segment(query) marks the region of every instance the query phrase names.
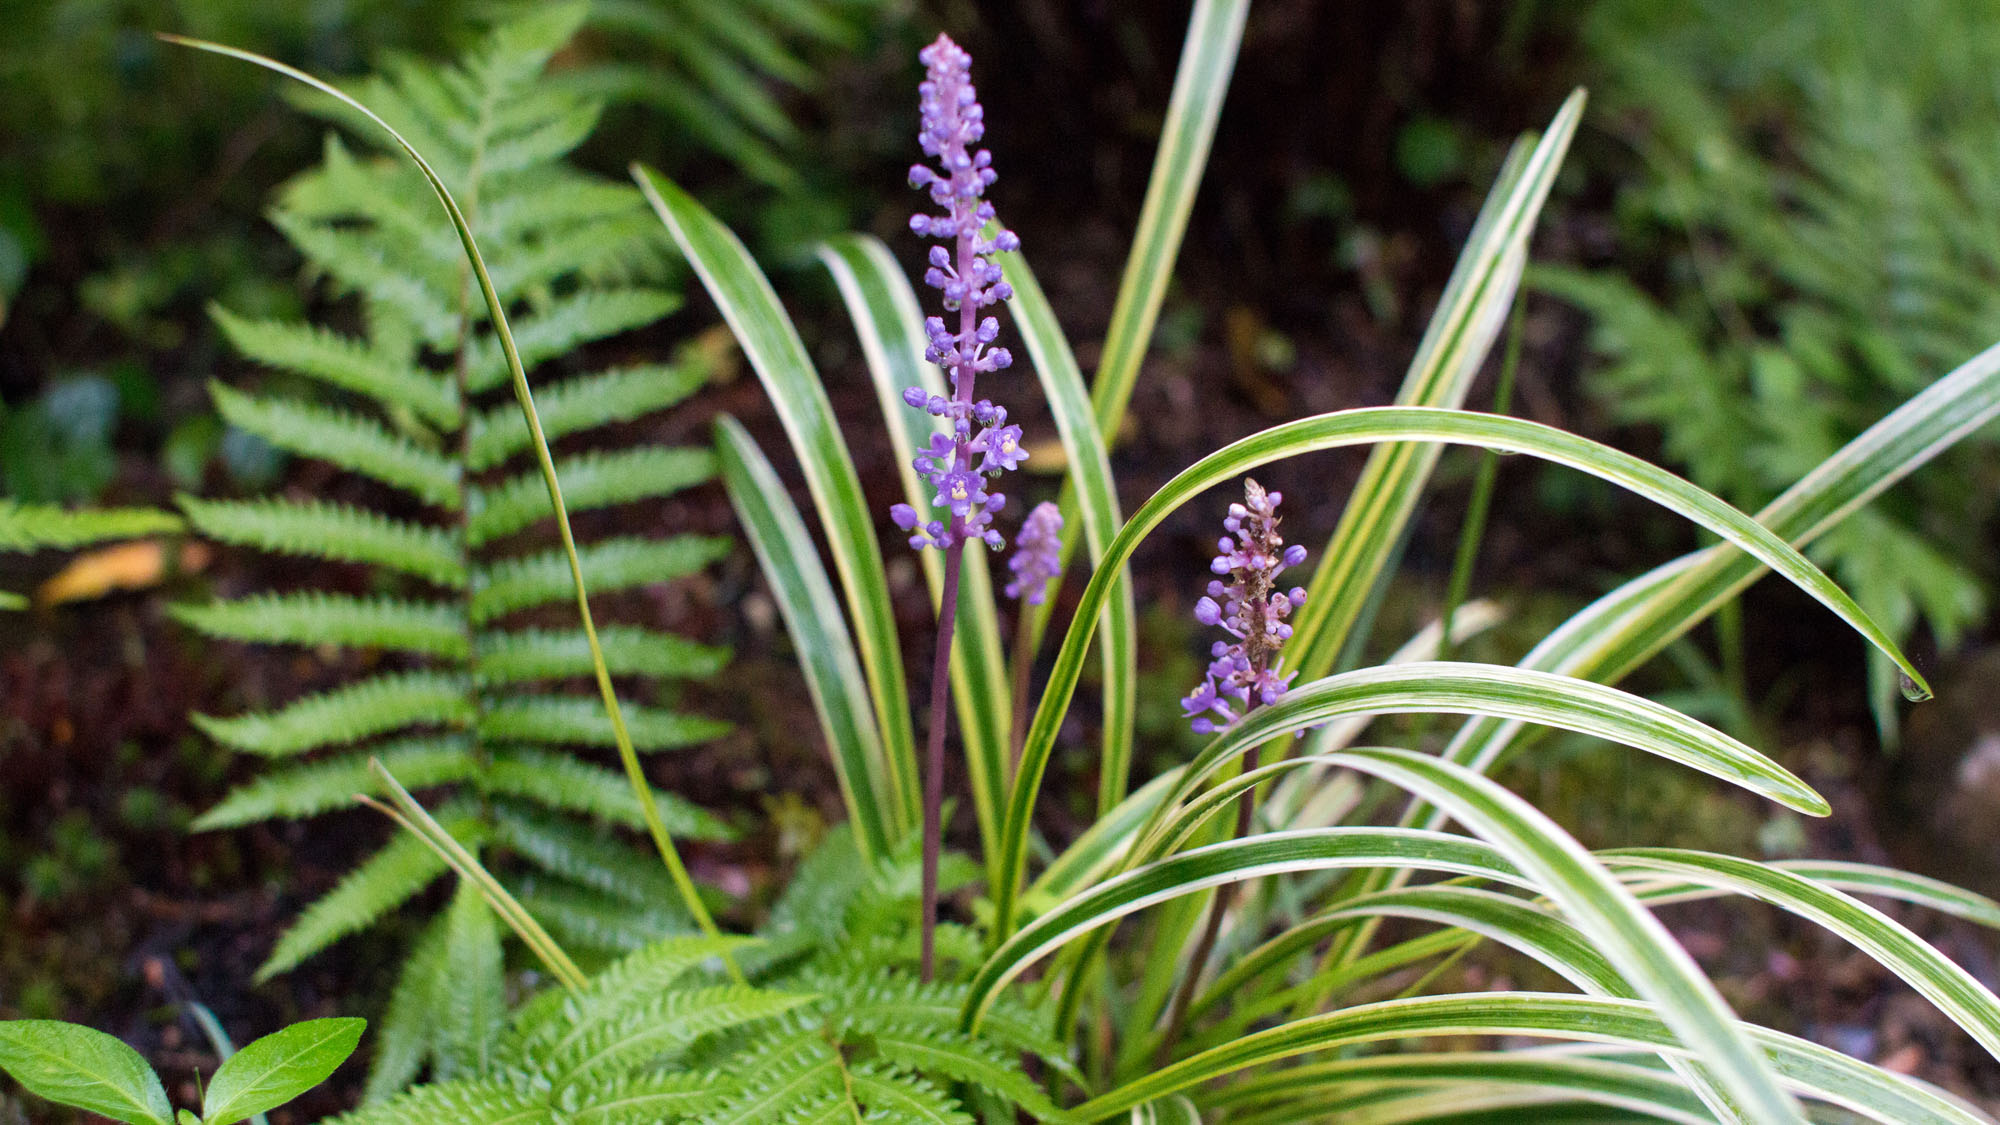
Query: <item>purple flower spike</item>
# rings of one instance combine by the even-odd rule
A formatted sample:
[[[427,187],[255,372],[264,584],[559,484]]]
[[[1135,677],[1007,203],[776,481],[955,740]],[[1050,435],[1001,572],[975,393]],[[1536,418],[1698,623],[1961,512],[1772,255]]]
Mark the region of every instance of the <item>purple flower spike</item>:
[[[1282,496],[1245,479],[1245,502],[1231,505],[1224,525],[1229,534],[1217,541],[1219,555],[1210,563],[1212,572],[1223,577],[1208,582],[1207,594],[1196,603],[1195,616],[1202,625],[1222,627],[1235,641],[1216,641],[1203,682],[1181,702],[1193,730],[1200,734],[1215,733],[1255,706],[1276,703],[1297,673],[1280,675],[1272,668],[1284,642],[1293,632],[1284,619],[1306,598],[1302,587],[1281,592],[1275,582],[1281,572],[1304,563],[1307,553],[1303,545],[1286,546],[1277,529],[1280,520],[1275,511]]]
[[[1004,229],[988,240],[982,233],[995,214],[982,194],[996,179],[990,151],[976,147],[984,132],[984,114],[970,79],[970,56],[944,34],[918,54],[928,71],[920,90],[920,145],[938,166],[915,165],[908,176],[912,187],[925,191],[942,213],[913,215],[909,225],[914,233],[947,241],[929,250],[925,282],[943,293],[943,308],[956,318],[932,316],[925,321],[926,358],[946,369],[951,397],[929,396],[916,387],[904,392],[905,403],[948,421],[949,432],[937,435],[913,465],[937,491],[933,506],[948,508],[952,517],[911,537],[913,545],[945,549],[976,540],[998,550],[1005,543],[991,524],[1005,497],[987,490],[986,479],[1013,469],[1026,457],[1019,426],[1005,425],[1006,411],[974,396],[976,375],[1008,368],[1013,360],[1006,348],[990,347],[999,335],[998,319],[978,313],[1013,294],[993,254],[1018,250],[1019,239]]]
[[[1005,588],[1005,594],[1031,605],[1039,605],[1045,600],[1049,582],[1060,575],[1060,551],[1063,520],[1056,503],[1042,502],[1025,519],[1017,540],[1015,552],[1008,565],[1015,576]]]

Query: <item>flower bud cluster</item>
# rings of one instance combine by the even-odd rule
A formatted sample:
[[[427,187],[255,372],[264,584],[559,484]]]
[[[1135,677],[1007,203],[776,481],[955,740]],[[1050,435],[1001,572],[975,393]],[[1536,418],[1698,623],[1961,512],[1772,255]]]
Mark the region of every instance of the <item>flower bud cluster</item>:
[[[973,148],[984,133],[983,111],[969,77],[970,55],[942,34],[919,54],[928,74],[920,87],[921,147],[939,166],[914,165],[909,176],[912,187],[925,188],[943,214],[914,214],[909,225],[916,234],[951,241],[931,249],[925,281],[942,292],[945,311],[958,314],[955,329],[938,315],[926,319],[927,359],[946,368],[952,396],[930,395],[917,386],[903,392],[907,405],[946,420],[949,431],[935,435],[913,465],[937,491],[932,506],[947,509],[950,519],[925,519],[909,504],[894,505],[890,515],[915,547],[947,548],[976,539],[997,550],[1004,542],[990,524],[1006,498],[987,489],[988,480],[1024,461],[1020,427],[1007,424],[1005,409],[974,397],[976,375],[1006,369],[1013,360],[1007,348],[989,347],[999,335],[998,319],[977,312],[1013,296],[992,254],[1018,250],[1019,238],[1004,229],[989,239],[982,233],[995,214],[982,192],[996,179],[990,151]]]
[[[1049,582],[1060,575],[1061,532],[1064,524],[1058,505],[1045,501],[1034,508],[1026,518],[1017,537],[1015,552],[1008,564],[1014,576],[1003,590],[1008,597],[1019,599],[1028,605],[1041,605],[1046,598]]]
[[[1283,497],[1246,478],[1244,503],[1232,503],[1211,569],[1217,575],[1195,607],[1195,618],[1204,625],[1221,627],[1236,640],[1215,642],[1203,681],[1181,703],[1195,733],[1214,733],[1256,705],[1274,703],[1287,689],[1296,673],[1280,675],[1272,668],[1282,646],[1294,631],[1285,618],[1307,598],[1303,587],[1280,591],[1276,579],[1287,569],[1301,565],[1308,555],[1303,545],[1286,546],[1277,529],[1280,521],[1275,510]]]

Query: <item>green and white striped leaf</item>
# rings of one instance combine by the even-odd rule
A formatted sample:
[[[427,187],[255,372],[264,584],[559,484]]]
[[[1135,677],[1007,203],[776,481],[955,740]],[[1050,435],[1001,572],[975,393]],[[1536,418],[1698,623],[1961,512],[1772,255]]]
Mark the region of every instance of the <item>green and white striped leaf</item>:
[[[1103,568],[1108,545],[1122,521],[1103,434],[1098,429],[1077,363],[1047,300],[1024,257],[1019,252],[993,255],[1016,292],[1008,307],[1025,340],[1059,430],[1078,507],[1087,555],[1094,568]],[[1130,586],[1122,583],[1103,605],[1100,645],[1103,682],[1103,734],[1098,766],[1100,777],[1097,813],[1105,815],[1125,797],[1130,774],[1138,665],[1136,612]]]
[[[1487,356],[1518,290],[1532,232],[1579,123],[1585,99],[1581,89],[1571,94],[1540,139],[1519,141],[1485,202],[1397,395],[1397,405],[1459,408]],[[1295,613],[1285,661],[1309,680],[1330,671],[1391,559],[1441,453],[1436,445],[1384,444],[1373,449],[1310,582],[1306,604]]]
[[[687,194],[657,172],[635,165],[634,178],[715,300],[771,399],[793,445],[830,546],[854,629],[889,767],[889,787],[912,824],[916,821],[918,774],[907,691],[875,523],[823,387],[794,328],[768,282],[737,238]]]
[[[1684,1053],[1654,1007],[1644,1001],[1525,992],[1433,996],[1360,1005],[1263,1030],[1169,1066],[1083,1103],[1071,1112],[1082,1121],[1107,1121],[1139,1104],[1243,1070],[1314,1052],[1328,1052],[1379,1042],[1457,1036],[1528,1036],[1610,1045],[1649,1052]],[[1930,1086],[1849,1058],[1823,1046],[1751,1024],[1741,1028],[1789,1088],[1879,1120],[1906,1125],[1990,1125],[1991,1119],[1962,1100]]]
[[[862,856],[871,862],[893,853],[895,842],[911,830],[917,816],[894,781],[855,648],[829,580],[795,507],[756,443],[733,418],[723,415],[716,424],[716,443],[724,486],[784,619],[824,736]]]
[[[1209,487],[1274,460],[1304,452],[1385,441],[1423,441],[1470,444],[1529,454],[1598,476],[1646,497],[1742,546],[1827,605],[1914,676],[1914,669],[1891,641],[1831,580],[1772,534],[1720,500],[1673,475],[1623,453],[1562,431],[1517,419],[1426,408],[1390,407],[1343,411],[1287,423],[1239,441],[1200,460],[1167,483],[1134,514],[1113,542],[1080,598],[1076,618],[1066,635],[1024,746],[1019,776],[1011,793],[1003,844],[1005,876],[995,890],[998,936],[1011,932],[1015,892],[1025,864],[1027,833],[1035,799],[1059,727],[1081,673],[1082,660],[1102,606],[1120,580],[1120,570],[1140,541],[1169,514]]]

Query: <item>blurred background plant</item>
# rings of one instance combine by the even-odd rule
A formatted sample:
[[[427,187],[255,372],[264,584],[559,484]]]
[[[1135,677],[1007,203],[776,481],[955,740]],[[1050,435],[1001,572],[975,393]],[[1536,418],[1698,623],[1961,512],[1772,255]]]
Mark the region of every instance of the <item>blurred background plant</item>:
[[[1617,422],[1656,431],[1665,458],[1737,505],[1756,507],[1902,400],[2000,337],[2000,86],[2000,41],[1988,33],[1997,10],[1988,0],[1784,0],[1750,5],[1721,0],[1601,0],[1580,23],[1581,41],[1601,107],[1598,121],[1622,146],[1597,149],[1600,173],[1617,182],[1608,268],[1538,267],[1533,282],[1590,314],[1591,348],[1601,359],[1586,386]],[[1831,534],[1814,552],[1872,614],[1906,638],[1921,625],[1946,650],[1986,615],[1993,569],[1986,546],[2000,478],[1990,432],[1951,451],[1942,470],[1925,474]],[[1871,664],[1871,699],[1884,744],[1896,743],[1895,674],[1877,660]],[[1741,672],[1725,625],[1724,677],[1741,690]]]

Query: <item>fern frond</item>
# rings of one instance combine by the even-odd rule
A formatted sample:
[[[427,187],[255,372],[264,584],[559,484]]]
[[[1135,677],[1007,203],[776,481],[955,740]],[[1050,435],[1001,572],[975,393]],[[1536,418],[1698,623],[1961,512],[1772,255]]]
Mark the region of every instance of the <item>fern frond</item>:
[[[587,639],[580,630],[521,629],[516,631],[487,633],[480,638],[473,670],[483,683],[496,685],[526,681],[590,676],[593,666]],[[678,636],[634,626],[608,626],[599,629],[598,637],[605,662],[612,675],[640,675],[659,678],[705,679],[719,672],[729,656],[727,650],[694,642]]]
[[[211,315],[233,346],[249,358],[277,369],[311,377],[335,387],[371,398],[385,406],[407,409],[436,427],[453,428],[459,422],[459,405],[455,391],[445,379],[373,350],[366,342],[308,324],[242,318],[219,306],[211,306]]]
[[[468,654],[463,608],[455,604],[301,591],[296,593],[263,594],[202,605],[175,604],[168,611],[183,623],[209,636],[244,641],[318,646],[324,644],[389,649],[433,655],[449,659],[464,659]]]
[[[470,723],[477,717],[463,677],[447,673],[421,671],[383,675],[326,692],[304,697],[276,711],[250,713],[226,718],[200,714],[191,716],[196,725],[214,739],[235,748],[273,757],[296,755],[322,746],[350,743],[413,725]]]
[[[454,299],[456,276],[449,268],[423,254],[419,247],[402,245],[360,228],[311,222],[284,212],[273,212],[269,218],[295,247],[333,280],[336,293],[359,293],[375,304],[394,306],[417,331],[419,340],[434,351],[449,351],[455,344],[461,325]]]
[[[633,287],[618,289],[585,289],[556,300],[534,315],[513,321],[514,342],[525,368],[574,351],[578,346],[651,324],[677,310],[682,302],[680,295],[666,290]],[[468,344],[468,387],[474,394],[492,390],[507,380],[509,369],[494,337],[484,335]]]
[[[495,841],[549,874],[634,905],[642,905],[650,897],[663,893],[670,897],[673,890],[656,863],[610,835],[566,818],[553,817],[513,803],[496,803],[493,819]]]
[[[568,1118],[548,1105],[546,1095],[503,1080],[482,1080],[425,1085],[329,1120],[326,1125],[468,1125],[562,1125]]]
[[[578,554],[589,591],[600,594],[686,576],[728,555],[730,542],[720,538],[683,535],[660,540],[619,538],[579,547]],[[502,561],[475,572],[471,610],[474,621],[482,624],[512,611],[573,600],[574,590],[567,557],[557,550]]]
[[[743,985],[728,984],[694,989],[678,989],[640,998],[641,1003],[621,1006],[603,1018],[586,1020],[549,1043],[546,1052],[535,1056],[559,1097],[565,1088],[602,1080],[626,1069],[671,1055],[703,1036],[785,1013],[810,999]]]
[[[477,733],[486,741],[584,745],[610,748],[615,745],[611,723],[599,699],[587,697],[531,697],[492,704],[478,719]],[[623,716],[635,749],[643,752],[675,749],[715,739],[732,729],[730,723],[627,704]]]
[[[556,468],[567,510],[577,512],[664,496],[710,479],[716,472],[714,455],[706,449],[641,447],[609,453],[591,452],[563,459]],[[509,535],[554,515],[545,481],[537,469],[510,478],[491,488],[476,487],[469,490],[467,535],[473,547]]]
[[[927,1028],[898,1029],[892,1026],[869,1027],[866,1036],[883,1061],[923,1074],[946,1077],[954,1081],[976,1085],[1009,1101],[1041,1120],[1059,1119],[1063,1115],[1040,1087],[1021,1070],[1017,1061],[983,1039]]]
[[[584,99],[564,98],[566,105],[534,105],[532,115],[514,112],[515,120],[500,122],[508,128],[506,134],[491,139],[484,149],[481,167],[483,172],[498,177],[563,157],[576,148],[594,128],[601,113],[601,104]]]
[[[374,786],[368,760],[377,758],[402,784],[413,790],[468,779],[480,771],[465,738],[448,736],[410,739],[356,753],[271,771],[232,790],[224,800],[195,820],[191,826],[196,832],[235,827],[275,818],[298,819],[353,805],[355,794],[370,792]]]
[[[377,230],[450,266],[463,260],[463,252],[452,230],[435,222],[436,199],[418,171],[401,163],[377,157],[361,162],[335,133],[325,136],[321,165],[298,174],[278,188],[278,208],[309,220],[360,220],[373,224]]]
[[[538,231],[537,242],[492,270],[494,286],[504,300],[525,299],[571,275],[613,281],[622,267],[635,267],[622,276],[635,281],[651,273],[642,264],[656,259],[666,250],[662,227],[649,212],[636,211],[592,221],[586,226]]]
[[[820,1035],[810,1031],[793,1034],[757,1055],[746,1057],[739,1071],[747,1088],[722,1108],[702,1119],[702,1125],[758,1125],[785,1120],[800,1108],[817,1106],[829,1097],[844,1097],[843,1065],[837,1052]]]
[[[422,448],[373,421],[345,411],[273,397],[253,397],[212,381],[209,387],[218,411],[227,422],[284,450],[325,461],[405,491],[430,504],[453,510],[461,503],[458,466],[437,453]]]
[[[925,1125],[974,1125],[974,1119],[935,1086],[920,1077],[872,1061],[861,1063],[850,1070],[850,1082],[854,1097],[868,1111],[867,1120]]]
[[[349,873],[333,889],[306,908],[280,938],[266,961],[256,972],[259,983],[289,969],[331,943],[366,926],[418,893],[446,871],[448,864],[417,835],[399,832],[376,854]],[[437,818],[455,838],[470,848],[484,841],[487,828],[462,810],[447,808]]]
[[[417,1079],[432,1051],[439,983],[449,967],[445,952],[446,918],[440,915],[430,920],[404,960],[382,1015],[371,1027],[374,1051],[364,1092],[365,1103],[379,1103]]]
[[[438,586],[460,588],[467,581],[464,559],[452,537],[441,529],[395,520],[351,506],[320,501],[298,502],[274,500],[208,501],[185,495],[176,498],[191,524],[206,535],[224,542],[258,547],[279,553],[377,565],[415,575]]]
[[[26,505],[0,499],[0,551],[32,551],[44,548],[69,549],[103,541],[177,532],[183,527],[181,521],[170,513],[144,509],[101,509],[72,511],[52,505]]]
[[[571,1119],[576,1125],[657,1125],[661,1122],[682,1120],[712,1110],[734,1086],[718,1075],[682,1071],[646,1074],[594,1083],[587,1104],[573,1112]]]
[[[531,873],[516,877],[509,885],[517,900],[567,948],[618,954],[632,952],[669,935],[695,932],[695,923],[680,905],[670,886],[640,905],[553,878]]]
[[[529,799],[552,809],[598,817],[617,825],[637,830],[645,827],[634,792],[623,773],[560,754],[519,746],[497,749],[483,779],[489,792]],[[719,841],[735,839],[735,833],[714,815],[679,796],[655,788],[654,795],[660,815],[669,832],[678,838]]]
[[[523,1008],[515,1019],[513,1041],[521,1059],[539,1059],[571,1042],[592,1024],[618,1019],[645,1009],[657,996],[665,993],[698,967],[751,945],[751,939],[732,937],[715,938],[688,936],[660,940],[617,960],[594,975],[586,989],[572,993],[549,993]]]
[[[552,442],[568,435],[600,426],[629,421],[679,402],[703,385],[706,371],[692,362],[673,365],[639,366],[569,380],[536,392],[537,409],[547,438]],[[511,404],[473,415],[469,440],[468,467],[475,471],[487,469],[528,448],[532,439],[518,408]]]
[[[483,1077],[492,1073],[492,1052],[505,1020],[505,987],[499,929],[492,912],[477,887],[462,879],[446,912],[445,958],[450,970],[439,979],[438,1010],[435,1015],[437,1048],[434,1075],[439,1081]]]

